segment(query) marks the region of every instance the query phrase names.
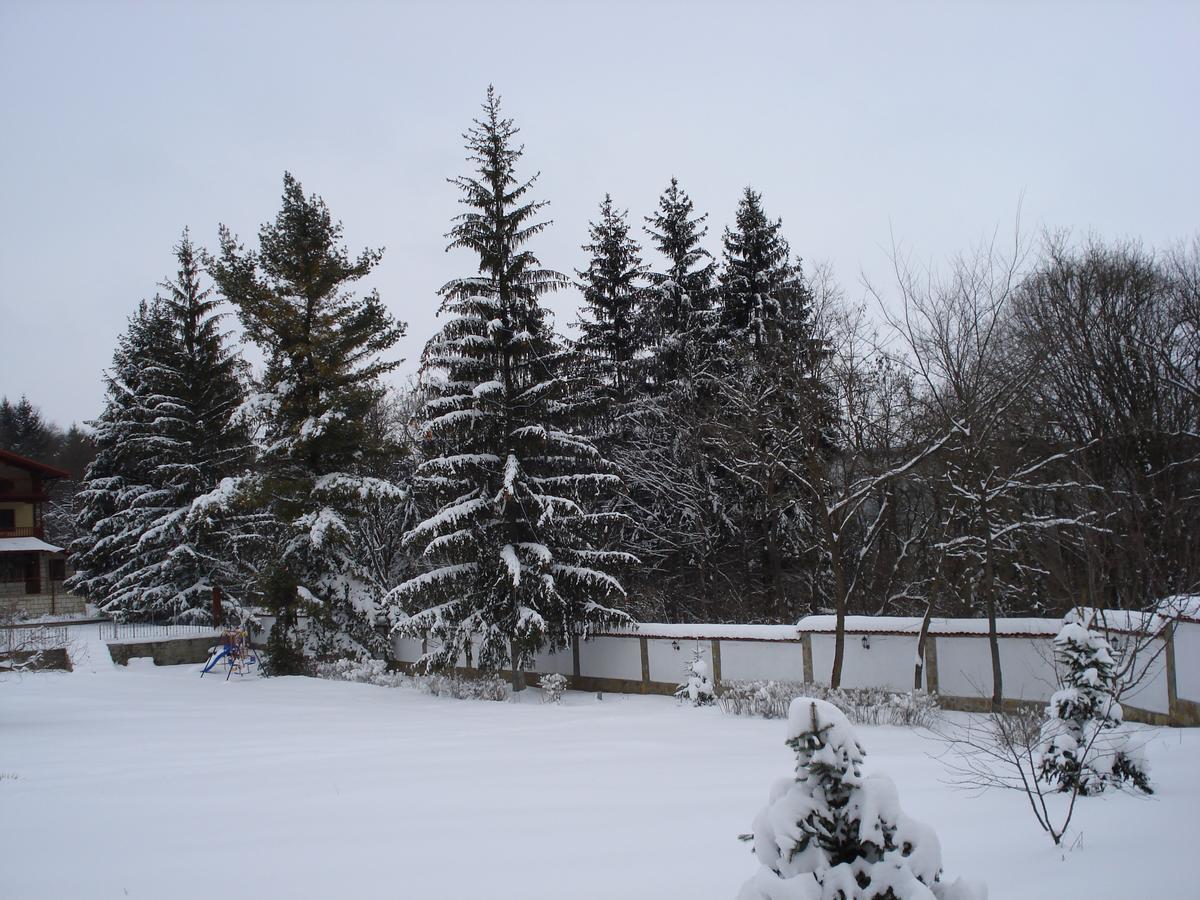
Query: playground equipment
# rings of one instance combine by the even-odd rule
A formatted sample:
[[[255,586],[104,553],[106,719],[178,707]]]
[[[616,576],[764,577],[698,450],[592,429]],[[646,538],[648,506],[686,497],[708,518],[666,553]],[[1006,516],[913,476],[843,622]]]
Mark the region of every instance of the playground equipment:
[[[243,675],[248,674],[259,661],[257,654],[250,643],[247,630],[243,627],[225,630],[222,644],[213,648],[209,659],[201,673],[201,677],[215,669],[219,664],[224,666],[226,670],[225,681],[233,674]]]

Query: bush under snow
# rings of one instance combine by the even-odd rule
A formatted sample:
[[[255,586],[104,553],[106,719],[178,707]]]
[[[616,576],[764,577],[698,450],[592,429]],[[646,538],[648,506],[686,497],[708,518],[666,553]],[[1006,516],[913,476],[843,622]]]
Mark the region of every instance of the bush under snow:
[[[568,680],[564,675],[557,673],[550,673],[542,676],[537,685],[543,691],[542,702],[551,703],[559,703],[568,685]]]
[[[437,674],[419,677],[415,679],[417,685],[423,692],[435,696],[447,696],[457,699],[471,699],[495,701],[506,701],[511,694],[510,685],[498,676],[490,675],[471,678],[458,675]]]
[[[787,715],[793,700],[801,696],[825,700],[840,709],[853,724],[864,725],[888,724],[917,727],[930,727],[939,709],[936,695],[923,691],[899,692],[881,688],[843,688],[834,690],[822,685],[783,681],[723,682],[719,703],[723,712],[738,715],[760,716],[766,718],[781,718]]]
[[[865,754],[846,715],[831,703],[815,698],[796,698],[789,707],[787,744],[796,752],[796,776],[778,781],[770,791],[768,803],[755,818],[752,841],[761,868],[740,890],[737,900],[986,900],[987,888],[962,882],[943,883],[940,842],[932,829],[903,813],[894,783],[886,775],[862,775]]]
[[[329,679],[371,684],[387,687],[398,687],[404,682],[405,676],[399,672],[389,671],[385,660],[373,659],[352,659],[345,658],[327,662],[322,662],[317,665],[316,674],[320,677]]]

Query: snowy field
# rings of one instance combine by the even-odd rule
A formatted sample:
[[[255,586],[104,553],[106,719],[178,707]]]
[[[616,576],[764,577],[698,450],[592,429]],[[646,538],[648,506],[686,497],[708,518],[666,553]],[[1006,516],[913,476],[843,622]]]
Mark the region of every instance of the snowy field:
[[[0,892],[6,898],[208,898],[219,896],[311,898],[730,898],[755,869],[755,859],[735,835],[747,831],[773,780],[791,770],[782,722],[732,718],[714,709],[685,708],[663,697],[568,694],[562,707],[543,705],[535,688],[516,704],[425,697],[415,690],[296,678],[232,681],[198,677],[198,667],[111,666],[92,626],[80,629],[76,672],[7,677],[0,685]],[[1157,795],[1146,800],[1122,794],[1082,800],[1070,851],[1056,850],[1038,829],[1021,794],[994,792],[975,797],[944,786],[934,744],[913,731],[877,726],[858,730],[868,753],[867,769],[892,775],[907,813],[934,826],[941,839],[947,875],[986,880],[993,898],[1197,897],[1189,839],[1200,803],[1200,730],[1147,729],[1148,749]]]

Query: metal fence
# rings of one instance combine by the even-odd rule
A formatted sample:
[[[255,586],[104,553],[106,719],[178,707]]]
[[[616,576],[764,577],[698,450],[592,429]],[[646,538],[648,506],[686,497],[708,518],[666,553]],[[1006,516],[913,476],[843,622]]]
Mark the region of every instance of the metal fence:
[[[164,624],[105,622],[98,625],[100,639],[105,641],[216,635],[219,632],[210,625],[196,624]]]
[[[30,627],[17,625],[0,628],[0,654],[9,654],[17,652],[35,652],[66,647],[68,643],[68,628],[61,626],[53,626],[39,625]]]

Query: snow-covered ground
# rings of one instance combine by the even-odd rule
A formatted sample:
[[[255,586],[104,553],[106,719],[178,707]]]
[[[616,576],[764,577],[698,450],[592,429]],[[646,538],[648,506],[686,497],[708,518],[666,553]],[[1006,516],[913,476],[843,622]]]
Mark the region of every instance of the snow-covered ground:
[[[791,771],[782,722],[733,718],[659,697],[568,694],[562,707],[543,705],[535,688],[513,704],[428,697],[414,690],[295,678],[231,681],[198,676],[198,667],[112,666],[91,625],[78,628],[77,671],[8,677],[0,685],[0,891],[4,898],[207,898],[217,896],[312,898],[731,898],[756,864],[737,834],[748,830],[773,780]],[[946,787],[934,744],[916,732],[890,727],[859,728],[869,770],[892,775],[907,813],[936,827],[948,875],[986,880],[993,898],[1108,898],[1197,896],[1195,865],[1188,846],[1200,799],[1200,730],[1150,729],[1147,749],[1158,794],[1148,799],[1119,795],[1082,799],[1070,851],[1055,850],[1037,827],[1021,794],[993,792],[976,797]]]

